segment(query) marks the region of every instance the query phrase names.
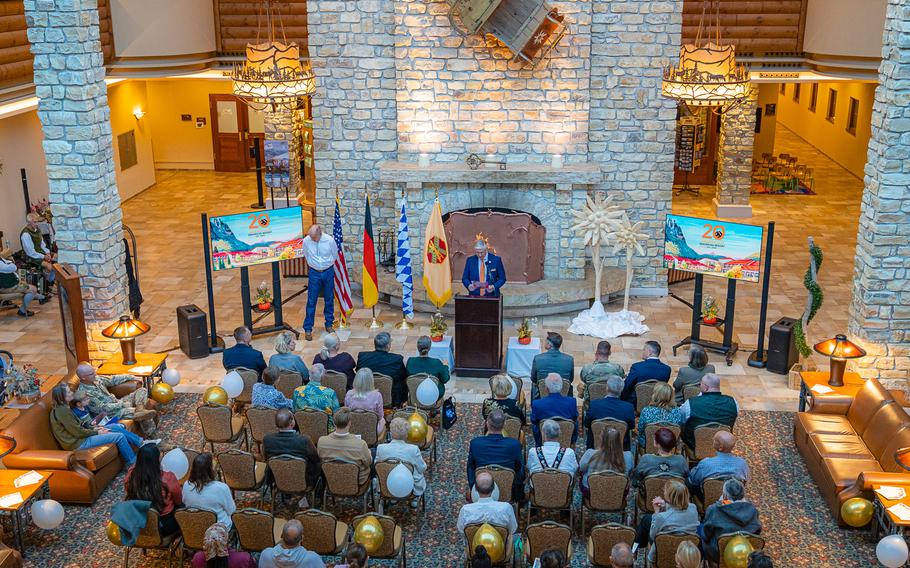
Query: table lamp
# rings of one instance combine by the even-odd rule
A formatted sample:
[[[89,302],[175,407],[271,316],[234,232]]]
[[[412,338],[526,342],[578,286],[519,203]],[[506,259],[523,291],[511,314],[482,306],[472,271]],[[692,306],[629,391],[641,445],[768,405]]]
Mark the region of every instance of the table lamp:
[[[127,365],[132,365],[136,363],[135,348],[135,338],[149,331],[150,326],[128,315],[124,315],[117,321],[100,332],[105,337],[120,340],[122,355],[122,364]]]
[[[847,359],[859,358],[866,356],[866,352],[861,348],[847,339],[845,335],[839,334],[832,338],[813,345],[815,351],[830,358],[830,377],[828,383],[829,386],[837,387],[844,386],[843,377]]]

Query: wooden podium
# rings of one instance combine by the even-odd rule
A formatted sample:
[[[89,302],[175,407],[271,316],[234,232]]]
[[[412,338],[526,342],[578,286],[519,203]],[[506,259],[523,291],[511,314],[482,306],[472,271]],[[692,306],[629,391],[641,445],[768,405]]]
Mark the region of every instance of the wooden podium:
[[[461,376],[488,377],[501,372],[502,367],[502,297],[479,297],[460,295],[455,297],[455,373]]]

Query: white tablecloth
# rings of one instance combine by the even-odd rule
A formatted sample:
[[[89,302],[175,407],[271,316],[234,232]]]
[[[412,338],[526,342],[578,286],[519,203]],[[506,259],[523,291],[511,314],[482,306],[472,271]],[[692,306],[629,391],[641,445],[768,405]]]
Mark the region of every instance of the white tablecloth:
[[[508,344],[506,356],[506,371],[510,376],[524,378],[530,378],[531,368],[534,356],[540,353],[540,338],[532,338],[530,343],[526,345],[519,344],[517,337],[510,337]]]
[[[428,356],[437,358],[447,365],[450,372],[453,372],[455,366],[454,357],[453,336],[444,336],[442,340],[438,342],[432,342]]]

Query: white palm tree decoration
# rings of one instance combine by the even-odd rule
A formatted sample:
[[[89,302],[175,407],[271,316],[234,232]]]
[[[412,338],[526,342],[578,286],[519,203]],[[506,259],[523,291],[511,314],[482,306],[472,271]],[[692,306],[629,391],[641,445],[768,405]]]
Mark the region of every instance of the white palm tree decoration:
[[[639,221],[633,224],[624,212],[617,229],[612,235],[615,242],[614,249],[614,254],[618,254],[622,251],[625,251],[626,261],[626,278],[623,311],[628,311],[630,289],[633,273],[632,259],[636,251],[639,255],[644,256],[645,252],[641,243],[648,238],[648,235],[639,231],[644,221]]]
[[[595,304],[601,304],[601,280],[603,264],[601,257],[601,246],[609,246],[612,237],[621,225],[621,219],[625,218],[625,212],[612,202],[614,195],[604,198],[604,194],[599,192],[595,196],[593,200],[588,196],[585,207],[579,211],[571,211],[577,222],[572,228],[578,235],[584,237],[584,245],[592,247],[592,258],[595,275]]]

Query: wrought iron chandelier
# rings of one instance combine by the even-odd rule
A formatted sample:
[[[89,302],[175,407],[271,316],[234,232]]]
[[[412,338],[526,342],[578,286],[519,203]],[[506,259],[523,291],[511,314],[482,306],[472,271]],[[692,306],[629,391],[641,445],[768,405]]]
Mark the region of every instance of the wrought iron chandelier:
[[[277,9],[273,9],[270,0],[264,0],[263,5],[260,9],[256,44],[247,44],[245,61],[233,67],[230,75],[233,83],[232,93],[254,109],[261,110],[268,108],[275,110],[280,106],[293,106],[300,97],[315,93],[315,80],[308,59],[301,62],[298,43],[292,41],[288,43]],[[261,21],[264,14],[267,36],[266,41],[260,43]],[[276,40],[276,30],[275,19],[283,41]]]
[[[665,70],[662,85],[662,95],[689,106],[714,106],[729,107],[740,103],[748,98],[751,88],[748,73],[744,67],[736,64],[734,46],[730,44],[724,45],[721,40],[720,29],[719,6],[716,11],[715,28],[715,43],[709,40],[702,44],[702,33],[704,26],[706,1],[703,8],[695,43],[682,45],[678,66],[669,65]]]

